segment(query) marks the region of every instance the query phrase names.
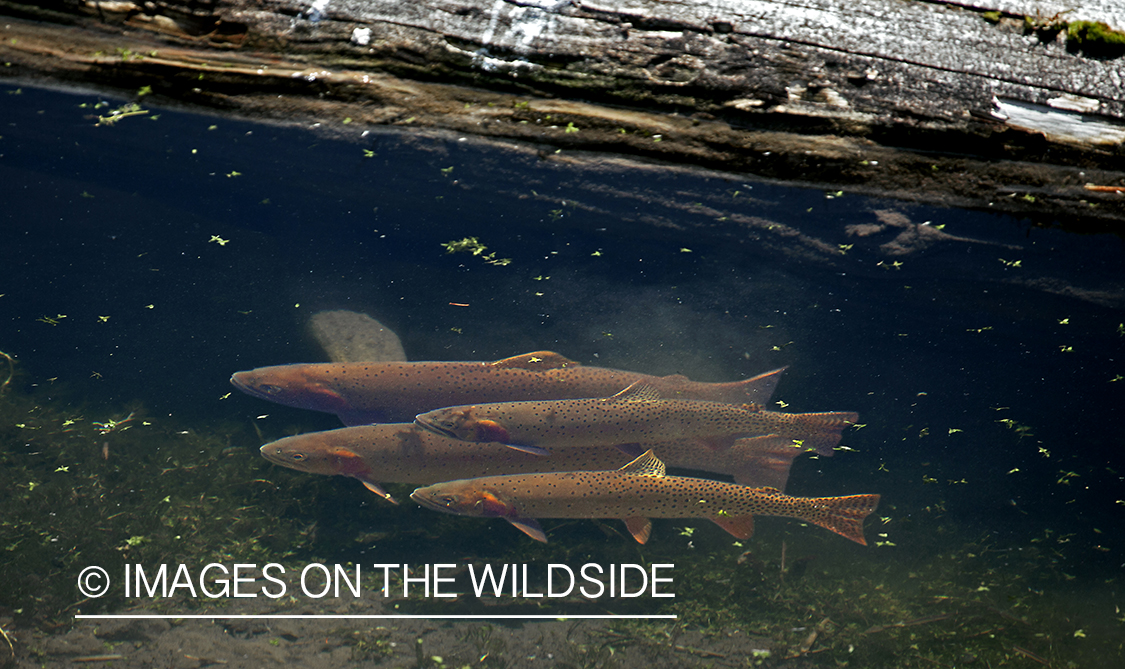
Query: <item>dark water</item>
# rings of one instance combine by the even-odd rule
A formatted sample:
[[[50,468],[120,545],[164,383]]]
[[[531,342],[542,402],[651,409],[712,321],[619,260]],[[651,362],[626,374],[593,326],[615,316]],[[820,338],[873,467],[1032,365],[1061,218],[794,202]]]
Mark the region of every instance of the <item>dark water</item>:
[[[430,562],[530,553],[529,540],[497,520],[487,524],[381,505],[351,480],[318,478],[268,467],[256,458],[261,439],[338,426],[333,416],[302,413],[231,392],[230,373],[258,366],[324,359],[303,328],[313,312],[345,308],[373,315],[400,335],[410,359],[488,360],[544,348],[589,364],[718,382],[789,365],[775,398],[788,411],[856,410],[864,427],[848,433],[835,458],[796,462],[787,492],[796,495],[883,494],[883,504],[867,528],[868,548],[796,523],[765,518],[745,548],[705,521],[657,521],[650,548],[677,560],[690,606],[694,561],[739,576],[734,560],[749,547],[767,565],[777,565],[782,539],[816,557],[794,607],[818,601],[855,573],[897,596],[859,616],[873,626],[943,614],[981,617],[979,610],[939,603],[957,600],[1023,619],[992,621],[1025,636],[977,648],[968,637],[990,638],[987,629],[960,628],[963,646],[948,649],[930,623],[885,652],[901,654],[920,642],[929,661],[960,667],[971,653],[981,666],[1034,661],[1012,649],[1025,648],[1061,667],[1122,658],[1125,468],[1118,420],[1125,405],[1125,278],[1121,237],[1070,235],[1001,216],[770,184],[743,177],[524,147],[497,147],[457,135],[274,126],[158,108],[99,127],[96,119],[126,102],[97,95],[5,86],[0,147],[0,350],[16,358],[17,373],[3,395],[8,507],[20,509],[21,526],[4,525],[13,565],[35,544],[36,513],[66,513],[35,502],[36,486],[77,509],[91,509],[89,481],[67,501],[47,433],[69,440],[58,452],[91,468],[111,461],[118,485],[142,476],[154,497],[221,498],[254,488],[246,480],[266,477],[277,484],[268,513],[279,525],[254,531],[285,537],[290,556],[336,561],[369,558],[352,538],[362,528],[386,531],[391,551],[425,550]],[[628,538],[604,536],[596,523],[545,523],[595,561],[619,555]],[[85,537],[78,528],[56,531],[71,552],[158,531],[138,512],[134,529],[123,518]],[[507,265],[441,247],[464,237],[476,238]],[[74,579],[82,560],[67,561],[43,546],[51,579]],[[31,590],[7,590],[0,607],[32,611]],[[221,473],[198,480],[177,471],[200,456]],[[91,423],[125,418],[134,410],[134,431],[94,432]],[[227,539],[202,537],[198,548],[240,557]],[[440,541],[393,538],[430,525]],[[80,418],[81,437],[61,427],[66,416]],[[121,504],[108,483],[96,504]],[[114,459],[99,458],[99,444],[113,441]],[[847,643],[833,650],[836,662],[848,660]],[[198,442],[174,441],[179,431],[199,435]],[[285,534],[316,523],[316,534]],[[42,422],[30,439],[29,414]]]

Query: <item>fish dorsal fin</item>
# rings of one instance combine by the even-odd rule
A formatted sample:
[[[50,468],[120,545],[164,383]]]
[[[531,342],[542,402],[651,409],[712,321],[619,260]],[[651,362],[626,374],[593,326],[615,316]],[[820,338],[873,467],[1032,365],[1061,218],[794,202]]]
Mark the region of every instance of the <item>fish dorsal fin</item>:
[[[652,524],[650,520],[646,518],[638,516],[628,517],[623,519],[629,532],[638,543],[645,544],[651,534]]]
[[[666,469],[664,463],[656,457],[650,449],[629,463],[620,468],[619,472],[642,476],[661,477],[665,476]]]
[[[642,449],[641,444],[637,443],[621,443],[614,446],[625,455],[634,460],[642,454]]]
[[[636,381],[614,395],[606,399],[607,402],[647,402],[656,401],[661,399],[659,392],[653,387],[641,381]]]
[[[581,363],[570,360],[559,354],[551,351],[538,351],[506,358],[487,363],[489,367],[504,369],[525,369],[531,371],[541,371],[557,369],[563,369],[580,366]]]
[[[515,518],[509,517],[504,519],[515,527],[530,537],[544,543],[548,542],[546,536],[540,525],[535,519],[527,518]]]

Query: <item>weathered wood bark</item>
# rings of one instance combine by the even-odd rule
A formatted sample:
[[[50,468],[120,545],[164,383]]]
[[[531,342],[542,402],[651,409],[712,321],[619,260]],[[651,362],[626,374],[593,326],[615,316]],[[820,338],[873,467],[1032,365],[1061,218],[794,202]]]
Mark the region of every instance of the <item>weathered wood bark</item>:
[[[12,20],[3,29],[0,57],[14,64],[5,75],[43,74],[128,87],[148,84],[167,97],[277,116],[295,114],[378,123],[403,123],[527,139],[564,147],[606,149],[873,192],[1085,222],[1125,219],[1125,46],[1065,30],[1085,20],[1125,28],[1125,3],[1107,3],[1068,13],[1057,1],[968,0],[959,4],[902,0],[700,0],[679,2],[648,0],[180,0],[92,2],[58,0],[47,7],[3,0],[0,9],[12,16],[54,21],[56,25]]]

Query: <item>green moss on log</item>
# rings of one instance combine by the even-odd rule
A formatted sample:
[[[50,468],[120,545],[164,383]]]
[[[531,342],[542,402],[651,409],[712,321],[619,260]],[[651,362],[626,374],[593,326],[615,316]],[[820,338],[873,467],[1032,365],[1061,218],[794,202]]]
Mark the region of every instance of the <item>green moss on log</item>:
[[[1112,58],[1125,55],[1125,32],[1113,29],[1104,22],[1082,21],[1069,22],[1066,29],[1068,42],[1089,55]]]

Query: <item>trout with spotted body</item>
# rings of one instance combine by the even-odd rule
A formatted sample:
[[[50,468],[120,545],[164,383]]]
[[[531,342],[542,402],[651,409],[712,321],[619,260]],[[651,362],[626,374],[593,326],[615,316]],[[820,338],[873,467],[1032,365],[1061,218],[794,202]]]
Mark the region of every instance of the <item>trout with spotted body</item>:
[[[546,536],[536,518],[621,518],[636,541],[645,544],[651,532],[651,518],[707,518],[740,540],[751,537],[755,514],[796,518],[824,528],[865,546],[862,521],[876,509],[880,495],[810,498],[790,497],[773,488],[756,488],[703,479],[666,476],[664,465],[650,450],[617,471],[547,473],[489,477],[447,482],[416,489],[410,497],[426,508],[459,515],[504,519],[537,541],[546,541]]]
[[[413,424],[379,424],[294,435],[261,446],[261,455],[272,463],[308,473],[353,477],[371,491],[393,503],[394,499],[381,485],[385,482],[421,484],[493,475],[586,470],[596,471],[618,468],[633,457],[603,446],[579,446],[557,450],[546,458],[517,451],[500,444],[485,444],[469,447],[463,442],[430,431]],[[769,435],[739,441],[723,452],[710,453],[689,443],[667,443],[656,448],[655,453],[671,466],[730,475],[740,484],[784,488],[792,461],[804,451],[794,448],[791,440]]]
[[[659,391],[662,396],[737,403],[769,401],[783,368],[741,381],[725,383],[694,382],[681,374],[661,377],[613,369],[584,366],[551,351],[541,351],[490,362],[354,362],[281,365],[237,372],[230,378],[233,385],[248,394],[284,405],[336,414],[347,425],[410,421],[419,413],[442,407],[472,403],[575,398],[608,396],[639,380]]]
[[[809,413],[798,414],[767,411],[757,404],[732,405],[726,403],[664,398],[653,387],[637,382],[612,397],[562,400],[509,402],[447,407],[416,416],[417,423],[438,433],[469,442],[501,442],[513,448],[541,455],[556,447],[574,444],[625,445],[687,440],[717,450],[728,448],[738,438],[774,434],[794,440],[799,445],[827,456],[839,442],[844,428],[858,420],[858,414],[850,412]]]

